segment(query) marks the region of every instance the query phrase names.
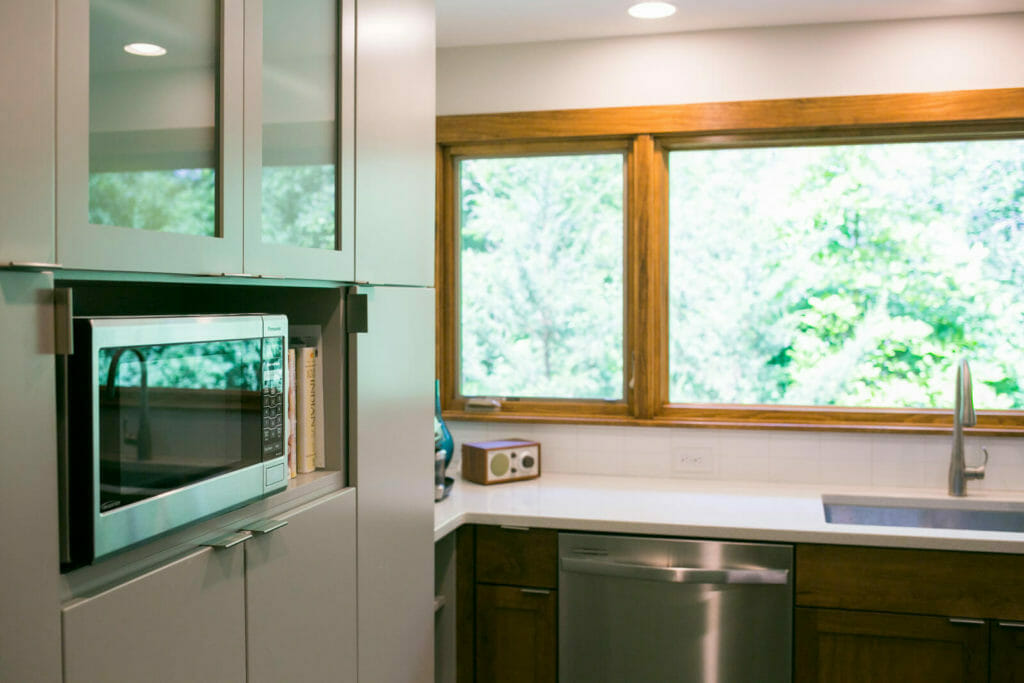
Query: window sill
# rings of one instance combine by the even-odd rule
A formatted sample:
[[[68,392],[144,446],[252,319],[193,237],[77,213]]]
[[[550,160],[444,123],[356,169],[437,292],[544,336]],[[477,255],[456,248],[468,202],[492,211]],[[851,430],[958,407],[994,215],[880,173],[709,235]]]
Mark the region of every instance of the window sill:
[[[951,415],[940,422],[922,424],[873,422],[869,423],[806,421],[800,421],[798,411],[786,420],[762,420],[712,419],[701,417],[659,416],[647,420],[628,416],[594,416],[509,413],[473,411],[445,410],[441,413],[445,420],[456,421],[520,424],[552,424],[645,427],[664,427],[710,429],[774,430],[856,433],[916,434],[921,435],[948,435],[952,430]],[[980,425],[964,430],[970,436],[982,436],[1024,437],[1024,414],[1000,413],[979,413]],[[984,424],[986,415],[994,418],[997,424]]]

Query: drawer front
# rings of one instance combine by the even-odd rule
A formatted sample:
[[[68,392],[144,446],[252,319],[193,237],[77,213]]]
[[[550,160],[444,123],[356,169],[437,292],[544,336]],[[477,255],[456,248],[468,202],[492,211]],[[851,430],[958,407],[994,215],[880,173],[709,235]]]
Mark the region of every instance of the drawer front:
[[[477,582],[544,588],[557,588],[557,534],[556,530],[487,526],[478,526],[476,530],[476,578]]]
[[[1019,580],[1024,574],[1024,556],[965,552],[816,545],[799,545],[796,554],[796,604],[802,606],[944,615],[963,617],[1024,620],[1024,583]]]

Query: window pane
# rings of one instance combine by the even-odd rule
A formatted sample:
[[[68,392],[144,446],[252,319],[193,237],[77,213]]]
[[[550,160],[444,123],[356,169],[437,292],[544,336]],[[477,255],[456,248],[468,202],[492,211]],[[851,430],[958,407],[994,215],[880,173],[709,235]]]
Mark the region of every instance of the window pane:
[[[335,0],[265,0],[263,4],[263,152],[261,221],[263,242],[331,250],[336,248],[335,198],[337,142],[336,124],[338,16]]]
[[[89,125],[89,223],[145,230],[216,236],[217,84],[219,65],[219,3],[212,0],[146,0],[132,3],[118,0],[94,0],[90,1]],[[146,43],[166,49],[166,54],[155,56],[130,55],[124,48],[131,43]]]
[[[462,160],[460,164],[461,310],[461,391],[463,395],[516,396],[563,398],[620,399],[623,395],[623,156],[619,154]]]
[[[1024,141],[1012,140],[931,143],[680,151],[670,153],[670,398],[672,402],[951,408],[956,360],[965,355],[971,362],[977,408],[1024,408],[1024,296]]]

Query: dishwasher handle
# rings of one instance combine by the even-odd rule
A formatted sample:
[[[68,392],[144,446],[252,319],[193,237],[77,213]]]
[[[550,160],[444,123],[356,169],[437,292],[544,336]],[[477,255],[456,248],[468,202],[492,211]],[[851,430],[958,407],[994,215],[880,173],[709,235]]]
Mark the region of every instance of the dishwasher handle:
[[[574,573],[600,575],[683,584],[759,584],[780,585],[787,584],[789,579],[789,570],[760,568],[746,569],[715,569],[680,567],[662,567],[605,560],[561,557],[561,568],[565,571]]]

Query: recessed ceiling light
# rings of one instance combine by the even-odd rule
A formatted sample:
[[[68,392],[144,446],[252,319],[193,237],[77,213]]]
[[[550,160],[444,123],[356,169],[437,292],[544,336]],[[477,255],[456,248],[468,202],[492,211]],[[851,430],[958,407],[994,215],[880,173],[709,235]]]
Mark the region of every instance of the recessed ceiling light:
[[[648,19],[653,19],[662,18],[670,16],[676,12],[676,7],[670,3],[664,2],[642,2],[632,6],[628,9],[628,13],[635,18]]]
[[[161,46],[148,43],[131,43],[124,46],[124,51],[130,54],[151,57],[162,56],[166,54],[167,50]]]

